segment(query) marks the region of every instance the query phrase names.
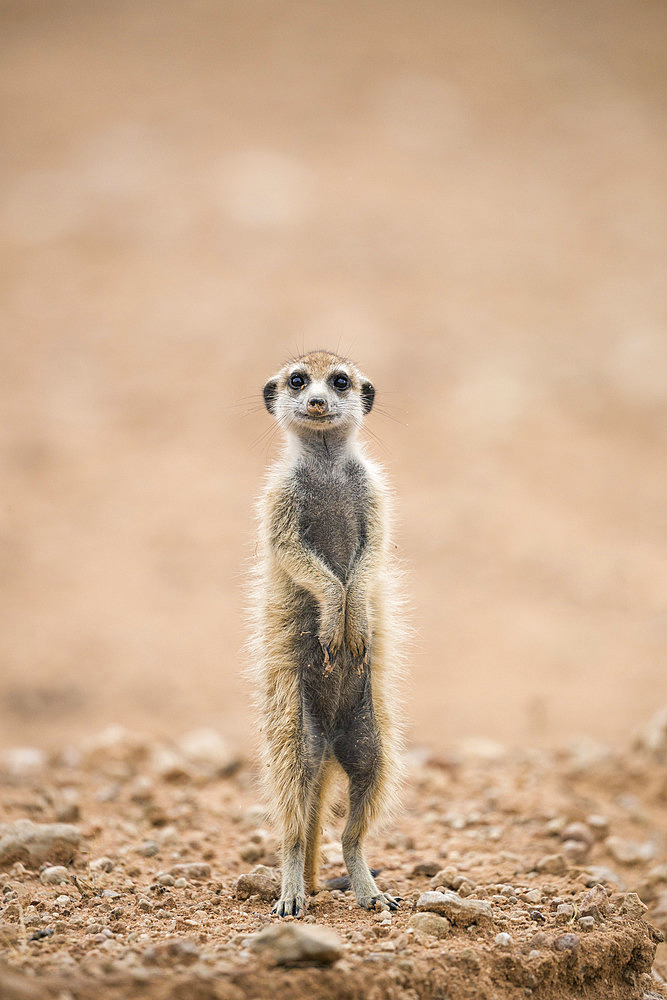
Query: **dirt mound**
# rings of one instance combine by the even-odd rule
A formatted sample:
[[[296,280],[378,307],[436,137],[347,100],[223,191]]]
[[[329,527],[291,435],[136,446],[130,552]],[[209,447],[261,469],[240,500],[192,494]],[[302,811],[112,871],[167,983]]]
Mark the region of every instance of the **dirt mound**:
[[[309,940],[301,953],[298,935],[291,935],[287,953],[270,943],[257,951],[255,936],[272,923],[270,911],[280,877],[278,847],[256,795],[253,768],[227,753],[221,767],[220,739],[199,739],[196,759],[186,754],[191,737],[157,744],[115,728],[49,759],[40,754],[8,751],[0,764],[2,799],[12,843],[43,825],[44,843],[54,823],[65,821],[77,827],[82,843],[70,865],[47,857],[38,869],[14,862],[1,876],[0,939],[7,964],[0,972],[0,993],[16,1000],[67,995],[78,1000],[97,997],[103,983],[106,997],[192,997],[221,1000],[289,993],[296,998],[416,997],[505,998],[664,998],[666,964],[661,932],[667,929],[667,903],[665,745],[653,725],[624,754],[587,744],[564,751],[508,752],[496,744],[470,744],[445,756],[412,751],[405,810],[396,827],[374,837],[368,854],[381,869],[380,882],[405,900],[399,913],[361,911],[347,892],[325,888],[312,898],[305,923],[330,930],[321,959]],[[322,877],[328,880],[344,873],[336,825],[325,829]]]

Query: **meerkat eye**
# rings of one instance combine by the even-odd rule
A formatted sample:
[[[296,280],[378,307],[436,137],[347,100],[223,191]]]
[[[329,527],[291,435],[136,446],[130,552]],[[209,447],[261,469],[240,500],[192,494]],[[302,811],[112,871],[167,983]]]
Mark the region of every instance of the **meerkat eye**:
[[[349,388],[351,383],[349,377],[343,373],[338,373],[333,379],[332,385],[339,391],[343,391]]]
[[[306,383],[305,377],[299,372],[295,372],[290,376],[288,381],[290,386],[294,389],[298,390],[304,387]]]

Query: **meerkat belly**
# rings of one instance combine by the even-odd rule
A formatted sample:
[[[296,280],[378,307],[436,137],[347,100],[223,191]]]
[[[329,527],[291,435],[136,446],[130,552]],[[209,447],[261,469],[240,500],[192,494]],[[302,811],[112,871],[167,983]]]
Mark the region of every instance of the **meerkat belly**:
[[[365,541],[364,492],[363,483],[358,475],[353,472],[343,477],[308,481],[302,495],[300,530],[304,543],[321,556],[340,578],[344,579]]]

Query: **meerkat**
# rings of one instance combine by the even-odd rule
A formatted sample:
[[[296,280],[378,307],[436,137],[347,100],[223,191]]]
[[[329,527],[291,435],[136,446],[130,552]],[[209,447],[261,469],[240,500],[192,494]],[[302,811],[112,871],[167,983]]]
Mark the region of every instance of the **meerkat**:
[[[351,361],[320,350],[287,363],[263,388],[264,403],[285,433],[285,450],[270,469],[258,506],[259,534],[253,583],[252,673],[261,720],[263,774],[268,802],[282,833],[282,887],[273,911],[280,916],[304,916],[307,896],[317,891],[322,809],[330,777],[341,768],[349,783],[349,811],[342,839],[343,856],[357,901],[363,908],[398,908],[401,900],[379,889],[364,857],[363,842],[369,827],[394,800],[401,759],[401,728],[395,705],[400,661],[399,594],[396,568],[390,557],[390,495],[381,470],[365,453],[357,437],[362,421],[373,405],[376,390]]]

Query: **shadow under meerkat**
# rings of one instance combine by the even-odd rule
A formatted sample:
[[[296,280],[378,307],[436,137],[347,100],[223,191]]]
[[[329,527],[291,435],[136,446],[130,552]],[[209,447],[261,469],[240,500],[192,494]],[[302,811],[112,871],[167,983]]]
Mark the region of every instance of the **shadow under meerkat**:
[[[287,448],[270,472],[259,506],[259,553],[255,574],[253,612],[253,670],[262,721],[264,775],[271,807],[283,834],[283,872],[281,894],[274,911],[280,915],[303,915],[307,891],[316,891],[322,804],[333,769],[340,766],[349,782],[349,813],[342,839],[343,855],[358,903],[368,909],[376,903],[395,909],[400,901],[378,889],[363,855],[363,840],[369,826],[393,797],[399,768],[400,736],[393,705],[399,643],[395,598],[396,569],[390,564],[388,547],[389,497],[382,475],[357,444],[356,433],[375,396],[373,387],[348,360],[319,351],[288,363],[264,388],[265,405],[286,430]]]

